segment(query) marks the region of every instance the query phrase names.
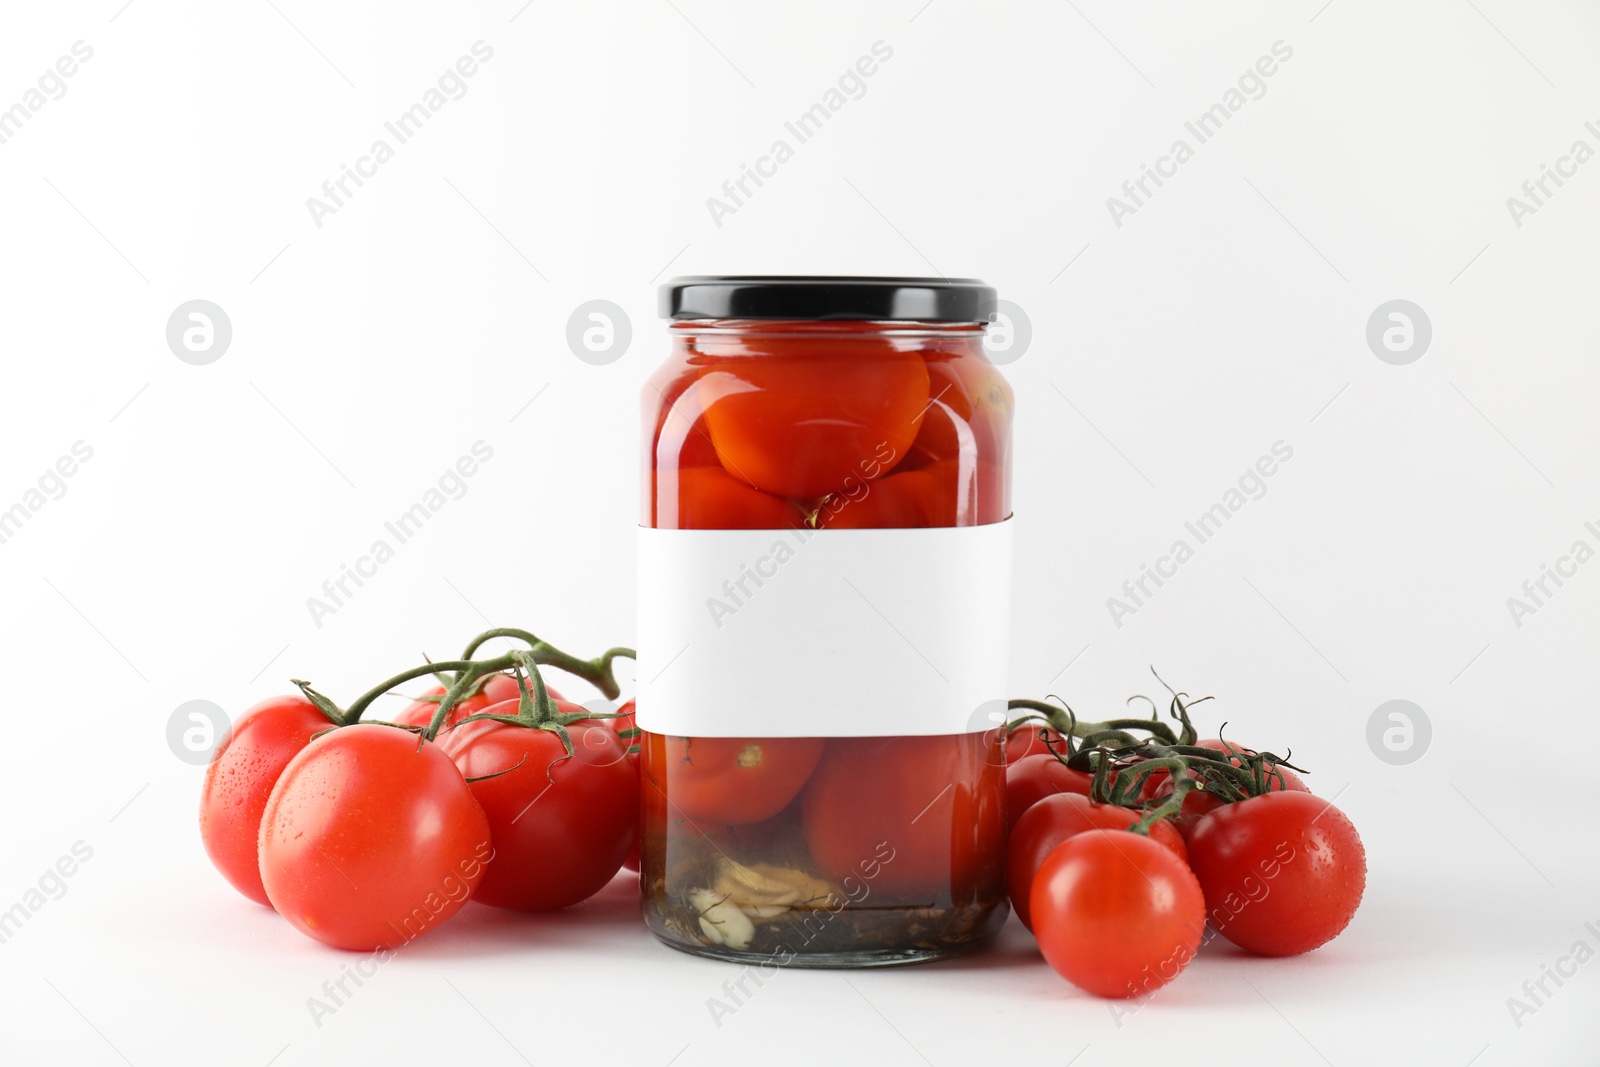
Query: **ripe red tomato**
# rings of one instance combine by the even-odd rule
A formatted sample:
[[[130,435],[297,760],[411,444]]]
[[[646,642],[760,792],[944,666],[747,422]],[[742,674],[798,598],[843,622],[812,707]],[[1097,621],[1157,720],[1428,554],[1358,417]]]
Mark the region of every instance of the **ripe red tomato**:
[[[1011,729],[1007,736],[1005,750],[1007,765],[1013,765],[1025,758],[1034,755],[1051,755],[1047,740],[1056,745],[1058,752],[1062,750],[1062,738],[1059,732],[1038,722],[1029,722]]]
[[[389,721],[401,725],[427,727],[439,705],[438,698],[443,696],[445,689],[441,686],[435,686],[426,692],[423,699],[414,700]],[[452,726],[462,718],[483,711],[489,703],[487,698],[481,691],[458,702],[452,709],[445,724],[446,728]]]
[[[1143,777],[1135,798],[1142,802],[1169,795],[1172,791],[1170,772],[1164,767],[1151,768],[1137,762],[1119,770],[1113,770],[1108,778],[1113,785],[1117,782],[1119,774],[1126,774],[1133,778]],[[1199,806],[1212,799],[1204,794],[1191,792],[1188,797],[1189,803]],[[1202,741],[1196,744],[1206,747],[1214,747],[1211,743]],[[1237,766],[1240,762],[1236,757],[1233,761]],[[1285,776],[1293,774],[1285,770]]]
[[[1187,842],[1199,820],[1205,815],[1224,805],[1224,800],[1215,794],[1196,789],[1187,793],[1183,799],[1179,813],[1174,820],[1175,827]],[[1164,797],[1170,795],[1172,788],[1169,782],[1164,784],[1159,795]]]
[[[1040,865],[1054,848],[1073,836],[1094,829],[1128,830],[1140,820],[1140,814],[1128,808],[1092,803],[1087,796],[1074,793],[1059,793],[1044,798],[1031,806],[1017,821],[1007,840],[1007,887],[1014,910],[1026,928],[1032,929],[1029,907],[1031,887]],[[1149,838],[1169,849],[1187,864],[1187,853],[1182,839],[1169,821],[1163,820],[1151,825]]]
[[[462,719],[482,711],[494,704],[517,699],[518,693],[514,675],[501,673],[489,676],[477,693],[460,701],[452,708],[445,724],[446,728],[453,726]],[[445,691],[444,686],[436,686],[423,695],[426,699],[415,700],[391,721],[397,724],[424,727],[429,724]],[[546,687],[552,700],[562,700],[560,694],[552,687]],[[535,692],[529,679],[524,677],[524,687],[531,695]]]
[[[761,822],[783,810],[801,790],[821,759],[825,741],[820,738],[683,738],[643,732],[641,758],[650,776],[663,786],[674,813],[691,820],[727,825]]]
[[[808,846],[821,874],[837,881],[860,870],[886,844],[894,852],[873,881],[874,893],[883,892],[891,901],[931,892],[965,903],[991,888],[979,882],[999,869],[1004,846],[1003,765],[995,748],[999,740],[987,733],[957,735],[833,738],[802,797],[802,821]]]
[[[473,897],[491,906],[528,911],[557,910],[590,897],[615,877],[637,836],[640,780],[615,732],[600,721],[577,721],[566,727],[576,755],[568,759],[559,735],[548,730],[481,720],[452,729],[440,744],[469,782],[469,788],[487,816],[495,855]],[[518,705],[512,701],[490,707],[491,714],[515,715]]]
[[[1026,811],[1044,798],[1063,793],[1079,794],[1087,798],[1091,790],[1093,778],[1089,773],[1069,768],[1048,751],[1026,756],[1008,766],[1006,772],[1006,799],[1007,833],[1011,831]]]
[[[1307,792],[1278,791],[1223,806],[1200,819],[1189,836],[1190,862],[1204,892],[1209,921],[1217,933],[1250,952],[1270,956],[1296,955],[1318,947],[1339,934],[1352,919],[1364,892],[1366,869],[1364,848],[1352,823],[1339,809]]]
[[[755,489],[720,467],[682,469],[675,472],[658,471],[655,476],[658,489],[654,512],[657,527],[681,529],[783,529],[804,527],[805,515],[789,500]]]
[[[929,400],[929,374],[920,354],[884,337],[874,337],[842,328],[810,331],[805,337],[749,335],[714,346],[703,343],[705,364],[695,386],[705,403],[704,415],[715,449],[729,473],[766,492],[797,501],[848,490],[855,481],[873,479],[902,458],[916,436]]]
[[[258,835],[270,792],[287,765],[318,733],[332,728],[330,721],[304,696],[286,695],[269,698],[248,709],[221,740],[205,773],[200,809],[200,829],[204,846],[213,864],[235,888],[251,899],[265,905],[270,903],[259,872]]]
[[[1302,779],[1291,769],[1279,766],[1275,769],[1277,773],[1282,775],[1282,783],[1274,776],[1269,777],[1269,792],[1284,789],[1303,792],[1312,792]],[[1197,746],[1214,750],[1218,752],[1241,751],[1254,752],[1232,742],[1225,743],[1220,739],[1204,739],[1196,742]],[[1230,763],[1237,767],[1242,765],[1242,760],[1237,756],[1230,756]]]
[[[360,723],[334,730],[307,746],[288,764],[269,797],[260,828],[260,871],[271,904],[303,934],[335,947],[359,951],[398,947],[437,927],[462,907],[482,878],[492,855],[489,822],[454,763],[439,748],[414,733],[379,724]]]
[[[635,873],[640,872],[640,852],[642,840],[642,830],[636,817],[632,842],[622,863],[623,868]],[[640,787],[642,792],[643,786],[641,782]]]
[[[1192,790],[1184,796],[1180,812],[1175,821],[1179,831],[1186,839],[1190,836],[1201,817],[1224,805],[1225,801],[1215,793]],[[1293,770],[1280,767],[1281,779],[1274,775],[1268,778],[1268,792],[1287,790],[1305,792],[1311,791]],[[1171,794],[1172,786],[1169,776],[1162,775],[1154,795],[1164,797]],[[1219,739],[1206,739],[1195,742],[1199,746],[1222,752],[1229,751]],[[1242,762],[1237,756],[1229,760],[1235,766],[1240,766]]]
[[[1119,774],[1125,773],[1135,778],[1142,773],[1144,777],[1136,795],[1137,800],[1145,801],[1170,792],[1170,776],[1168,770],[1159,767],[1146,770],[1136,763],[1119,771],[1113,770],[1109,776],[1109,782],[1113,785],[1117,782]]]
[[[1094,830],[1076,835],[1054,849],[1040,865],[1031,889],[1030,908],[1034,932],[1044,957],[1054,970],[1082,989],[1102,997],[1120,998],[1146,994],[1166,984],[1194,957],[1203,937],[1206,901],[1193,873],[1171,850],[1146,837],[1120,830]]]

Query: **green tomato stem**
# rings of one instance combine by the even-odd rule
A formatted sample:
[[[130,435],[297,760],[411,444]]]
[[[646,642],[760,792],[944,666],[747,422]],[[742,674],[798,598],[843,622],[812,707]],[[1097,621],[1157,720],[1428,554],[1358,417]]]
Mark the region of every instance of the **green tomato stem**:
[[[594,686],[608,699],[615,700],[620,694],[620,686],[615,677],[613,661],[619,657],[637,659],[635,650],[625,647],[615,647],[593,659],[583,659],[564,652],[528,631],[520,628],[504,627],[487,630],[473,638],[462,653],[462,660],[471,659],[483,644],[496,638],[510,638],[527,643],[536,663],[555,667],[580,678]]]
[[[441,698],[437,708],[422,736],[429,741],[434,740],[448,718],[451,711],[476,685],[480,679],[490,674],[498,672],[517,665],[516,653],[509,653],[492,659],[480,660],[461,660],[449,665],[449,669],[460,671],[455,681]]]
[[[426,663],[409,669],[388,679],[364,693],[354,701],[344,715],[346,724],[358,723],[366,709],[377,699],[403,683],[443,671],[469,671],[479,663],[469,660]],[[459,677],[456,684],[460,684]]]

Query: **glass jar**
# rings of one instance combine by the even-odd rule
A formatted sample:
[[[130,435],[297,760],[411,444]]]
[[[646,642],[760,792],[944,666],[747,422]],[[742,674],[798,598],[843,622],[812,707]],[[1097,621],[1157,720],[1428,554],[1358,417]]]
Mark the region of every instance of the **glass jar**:
[[[977,281],[897,278],[699,277],[674,279],[661,289],[673,349],[643,390],[643,467],[637,716],[644,781],[641,875],[645,921],[667,945],[701,955],[765,965],[859,966],[935,959],[959,953],[991,938],[1005,918],[1003,717],[1009,607],[1011,389],[983,354],[984,323],[995,293]]]

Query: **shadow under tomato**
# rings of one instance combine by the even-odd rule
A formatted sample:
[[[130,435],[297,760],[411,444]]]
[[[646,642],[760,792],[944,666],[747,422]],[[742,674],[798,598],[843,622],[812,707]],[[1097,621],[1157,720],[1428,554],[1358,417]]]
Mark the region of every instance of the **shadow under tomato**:
[[[470,903],[444,925],[400,949],[401,956],[434,959],[476,958],[526,953],[535,948],[594,946],[598,934],[633,932],[641,943],[654,941],[641,918],[637,874],[624,870],[593,897],[567,908],[549,912],[521,912]]]

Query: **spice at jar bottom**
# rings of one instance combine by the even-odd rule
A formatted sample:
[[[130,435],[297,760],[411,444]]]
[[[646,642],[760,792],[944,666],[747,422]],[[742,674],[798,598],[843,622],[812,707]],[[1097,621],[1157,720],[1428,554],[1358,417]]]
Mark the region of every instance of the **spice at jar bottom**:
[[[818,966],[859,966],[933,959],[959,953],[991,937],[1004,919],[1004,743],[990,710],[1004,705],[1009,609],[1011,388],[983,355],[984,326],[995,291],[966,279],[698,277],[675,279],[661,290],[672,353],[644,387],[638,713],[644,774],[641,873],[645,919],[659,938],[677,949],[727,959]]]

